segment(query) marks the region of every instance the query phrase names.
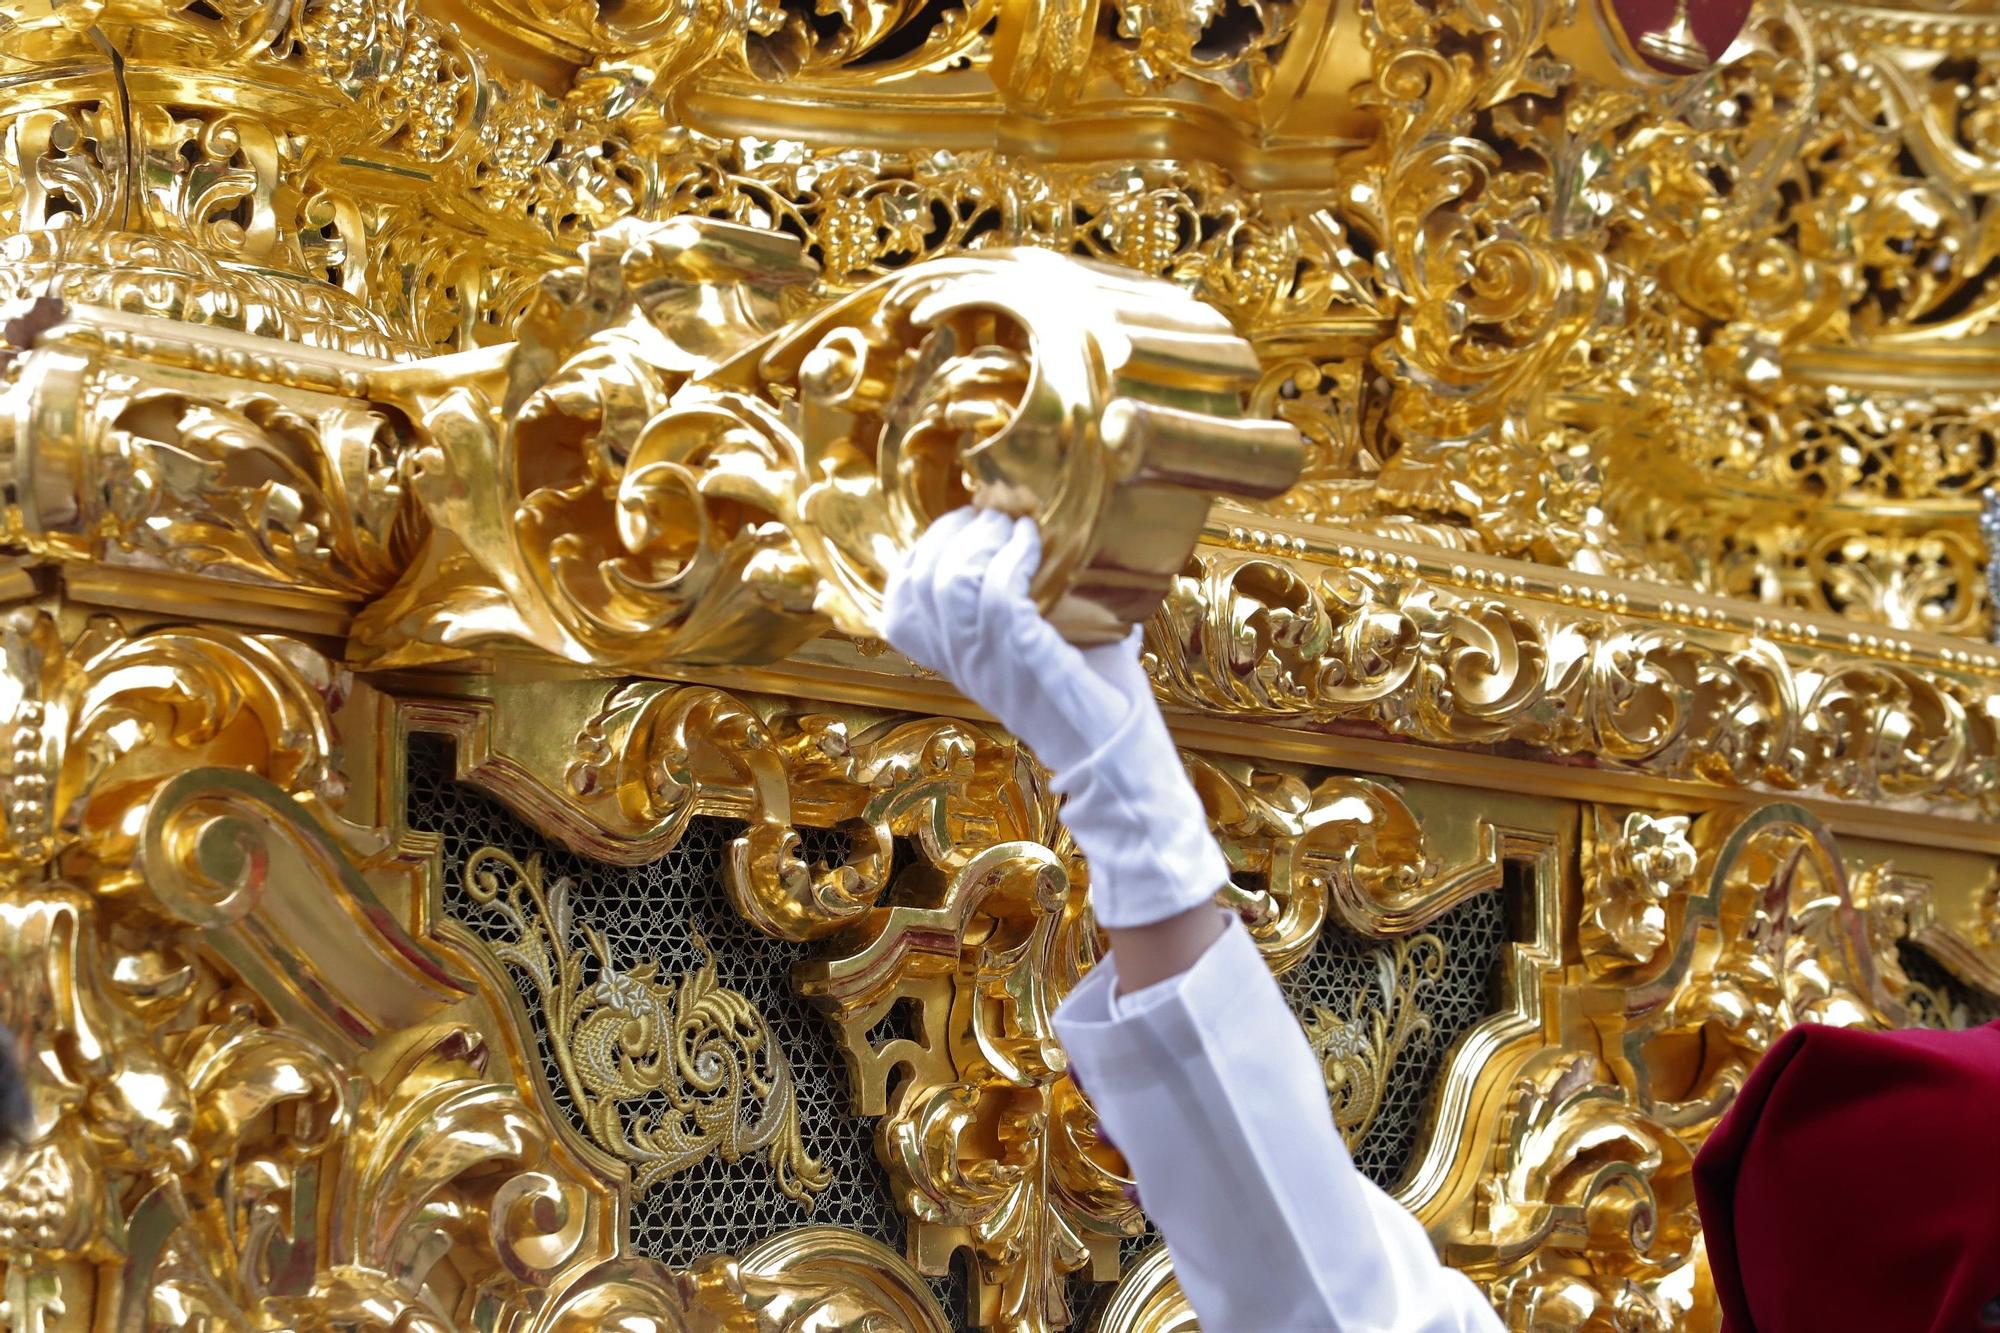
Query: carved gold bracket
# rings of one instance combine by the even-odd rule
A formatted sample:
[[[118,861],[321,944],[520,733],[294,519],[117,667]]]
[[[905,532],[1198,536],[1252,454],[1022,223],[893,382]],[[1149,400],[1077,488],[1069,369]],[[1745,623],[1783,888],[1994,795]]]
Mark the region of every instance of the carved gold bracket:
[[[1040,251],[1001,251],[922,264],[801,319],[802,283],[813,271],[790,237],[692,218],[609,228],[584,244],[579,264],[546,277],[507,344],[398,366],[85,309],[35,326],[0,407],[0,470],[19,542],[101,587],[146,587],[220,608],[247,601],[350,631],[350,658],[370,668],[409,666],[511,647],[601,669],[770,661],[827,630],[869,638],[887,568],[935,517],[970,500],[1040,517],[1047,545],[1035,591],[1065,631],[1081,641],[1115,636],[1152,613],[1187,557],[1215,500],[1274,496],[1298,474],[1304,447],[1291,426],[1245,414],[1259,363],[1218,314],[1171,284]]]
[[[1291,427],[1242,416],[1258,363],[1217,314],[1168,285],[1032,250],[935,261],[873,284],[805,320],[782,324],[785,292],[811,272],[789,238],[692,219],[606,230],[585,247],[582,267],[549,278],[509,346],[370,373],[369,393],[414,421],[412,490],[430,530],[409,573],[359,620],[354,641],[363,662],[404,666],[508,642],[596,666],[771,661],[827,628],[869,637],[888,565],[935,517],[970,500],[1040,517],[1047,540],[1036,592],[1072,638],[1111,638],[1149,615],[1185,559],[1216,496],[1272,496],[1296,476],[1303,449]]]

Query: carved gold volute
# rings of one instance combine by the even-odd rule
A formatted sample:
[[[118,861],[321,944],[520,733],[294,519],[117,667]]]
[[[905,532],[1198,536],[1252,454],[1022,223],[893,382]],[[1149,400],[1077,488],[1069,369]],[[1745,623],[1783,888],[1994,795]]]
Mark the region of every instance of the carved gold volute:
[[[389,367],[338,359],[291,367],[244,348],[233,363],[184,333],[94,322],[88,311],[30,336],[48,345],[21,362],[12,421],[17,523],[31,547],[63,559],[288,588],[353,613],[353,660],[377,668],[434,662],[506,644],[579,664],[633,668],[774,660],[828,629],[869,637],[887,568],[934,518],[972,499],[1041,518],[1048,546],[1036,592],[1080,642],[1117,636],[1149,615],[1182,567],[1215,500],[1273,496],[1297,476],[1303,446],[1291,426],[1246,415],[1257,361],[1215,313],[1171,286],[1031,250],[931,262],[799,318],[810,268],[791,239],[721,222],[616,225],[585,245],[579,265],[547,277],[508,344]],[[151,388],[113,366],[137,339],[150,353],[207,370],[235,364],[298,387]],[[40,412],[49,393],[78,393],[81,412],[56,422]]]
[[[1267,498],[1290,484],[1303,452],[1290,426],[1243,417],[1257,361],[1215,313],[1172,288],[1037,251],[1007,251],[922,265],[787,325],[780,312],[812,272],[791,240],[727,224],[692,220],[611,228],[585,246],[583,265],[548,278],[507,346],[370,373],[370,394],[418,423],[411,487],[430,530],[412,570],[360,619],[356,642],[365,662],[406,665],[509,640],[576,662],[625,666],[771,661],[827,628],[869,637],[888,566],[934,518],[971,500],[1038,516],[1048,536],[1037,591],[1066,632],[1083,641],[1115,637],[1147,617],[1167,591],[1216,497]]]

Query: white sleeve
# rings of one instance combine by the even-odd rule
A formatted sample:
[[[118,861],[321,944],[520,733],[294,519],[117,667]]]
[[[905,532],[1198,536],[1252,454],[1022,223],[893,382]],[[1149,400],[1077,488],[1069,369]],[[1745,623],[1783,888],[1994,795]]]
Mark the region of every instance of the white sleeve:
[[[1441,1263],[1419,1222],[1356,1169],[1333,1123],[1318,1063],[1247,931],[1233,917],[1221,938],[1181,976],[1116,1000],[1113,958],[1093,969],[1058,1010],[1054,1021],[1075,1070],[1109,1136],[1131,1165],[1144,1206],[1164,1236],[1182,1290],[1204,1329],[1228,1333],[1501,1333],[1499,1318],[1469,1279]]]

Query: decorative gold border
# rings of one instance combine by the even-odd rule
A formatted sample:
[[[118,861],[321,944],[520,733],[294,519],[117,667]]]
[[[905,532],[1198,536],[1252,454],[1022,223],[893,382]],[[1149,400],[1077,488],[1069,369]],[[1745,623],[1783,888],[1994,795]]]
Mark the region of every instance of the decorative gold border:
[[[1369,843],[1351,846],[1336,838],[1323,852],[1271,855],[1314,825],[1278,821],[1259,833],[1251,823],[1222,830],[1233,857],[1288,867],[1284,881],[1270,884],[1269,933],[1258,932],[1276,967],[1292,966],[1331,910],[1370,935],[1389,937],[1415,932],[1474,893],[1500,892],[1506,863],[1532,868],[1522,923],[1528,934],[1508,945],[1502,976],[1502,1009],[1456,1042],[1441,1073],[1437,1102],[1398,1198],[1428,1218],[1459,1212],[1478,1185],[1514,1070],[1550,1036],[1544,1007],[1561,977],[1561,921],[1575,894],[1564,876],[1575,855],[1574,813],[1531,797],[1489,796],[1470,809],[1452,788],[1391,789],[1371,780],[1334,775],[1314,800],[1339,801],[1359,796],[1376,807]],[[610,682],[495,681],[487,698],[471,680],[465,698],[411,697],[396,703],[388,753],[401,753],[414,730],[446,734],[457,749],[457,777],[495,794],[540,830],[584,855],[633,865],[658,856],[679,833],[679,818],[638,840],[611,831],[604,812],[558,790],[563,756],[548,738],[567,729],[585,732],[600,703],[625,688]],[[798,984],[831,1005],[851,1065],[859,1112],[904,1124],[899,1106],[882,1098],[890,1068],[913,1058],[945,1079],[934,1027],[918,1048],[872,1050],[864,1034],[900,997],[950,1007],[953,959],[980,956],[964,939],[976,893],[939,912],[898,907],[879,913],[860,951],[849,938],[827,961],[803,965]],[[756,818],[772,799],[719,770],[681,793],[685,810],[737,819]],[[799,708],[797,701],[741,696],[736,705],[779,735]],[[1218,801],[1254,770],[1233,760],[1214,770],[1197,763],[1200,785]],[[1015,853],[998,845],[965,863],[966,883],[1007,875]],[[835,708],[849,734],[871,734],[889,721]],[[792,751],[785,781],[796,799],[813,781]],[[836,812],[806,803],[791,807],[822,828]],[[400,797],[401,776],[389,774],[382,789]],[[1326,890],[1306,892],[1330,864]],[[1059,975],[1040,980],[1061,990],[1070,982]],[[509,743],[533,746],[530,754],[509,752]],[[512,743],[495,733],[508,725]]]

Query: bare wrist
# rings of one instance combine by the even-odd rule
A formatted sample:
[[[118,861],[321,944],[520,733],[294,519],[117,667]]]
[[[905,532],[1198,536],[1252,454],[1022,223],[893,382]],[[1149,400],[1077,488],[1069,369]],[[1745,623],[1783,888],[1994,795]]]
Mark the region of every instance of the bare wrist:
[[[1129,994],[1185,972],[1197,962],[1223,933],[1228,917],[1211,903],[1205,903],[1147,925],[1105,929],[1117,967],[1119,994]]]

